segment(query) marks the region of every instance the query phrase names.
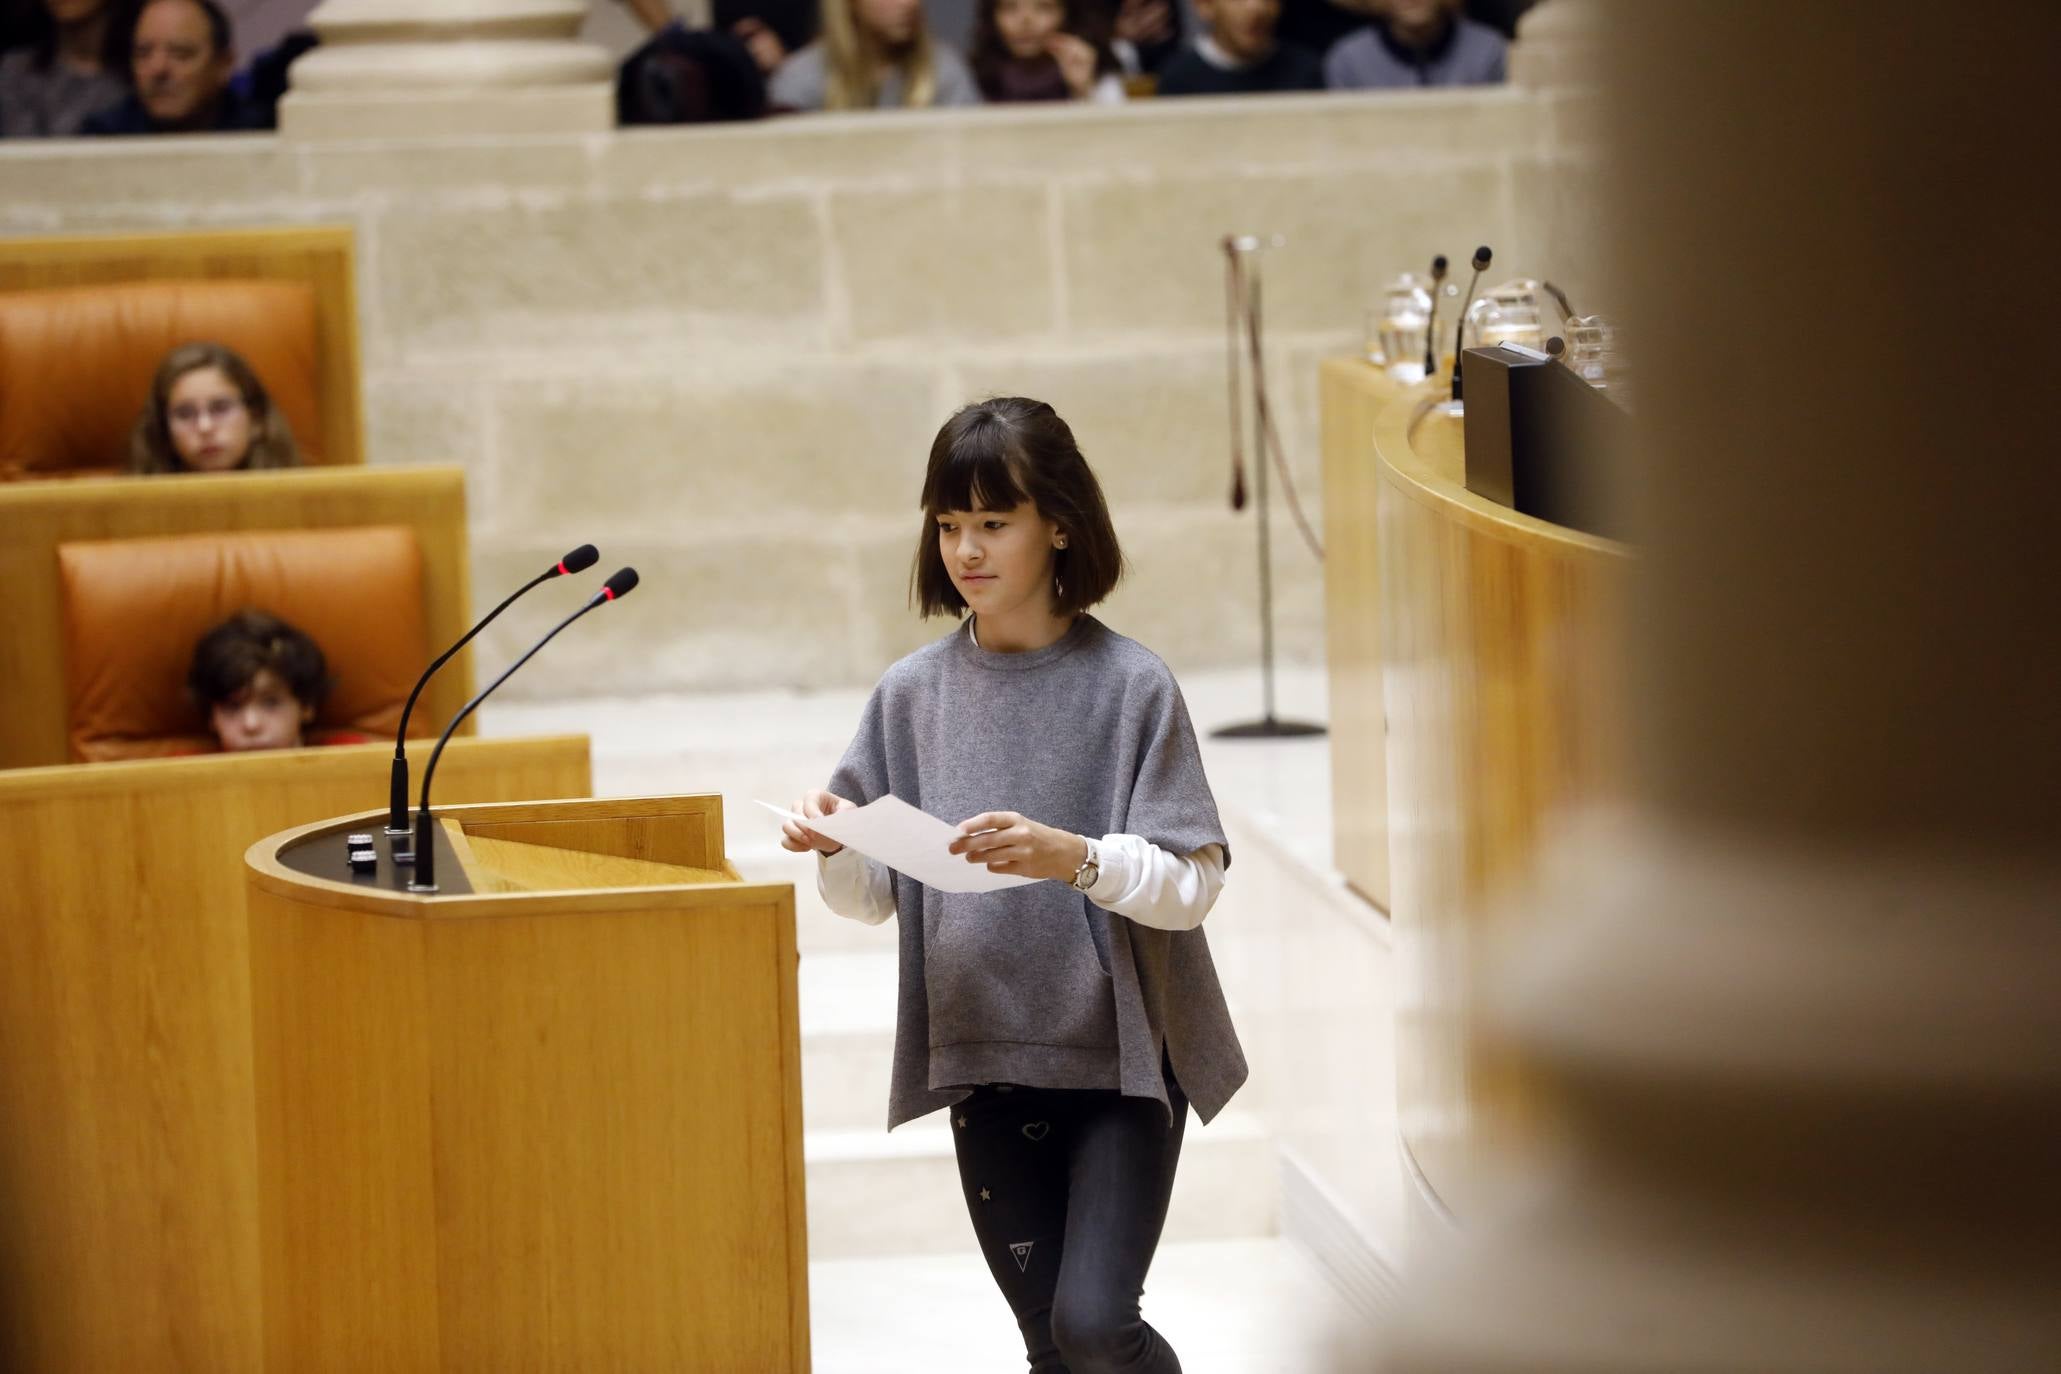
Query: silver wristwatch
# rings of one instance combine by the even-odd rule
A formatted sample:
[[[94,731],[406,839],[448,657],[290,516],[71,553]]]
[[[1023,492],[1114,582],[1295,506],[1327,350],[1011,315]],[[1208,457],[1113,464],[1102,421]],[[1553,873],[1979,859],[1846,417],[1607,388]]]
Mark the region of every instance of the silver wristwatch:
[[[1073,876],[1072,885],[1076,890],[1085,893],[1093,887],[1100,877],[1099,853],[1095,841],[1083,835],[1087,855]]]

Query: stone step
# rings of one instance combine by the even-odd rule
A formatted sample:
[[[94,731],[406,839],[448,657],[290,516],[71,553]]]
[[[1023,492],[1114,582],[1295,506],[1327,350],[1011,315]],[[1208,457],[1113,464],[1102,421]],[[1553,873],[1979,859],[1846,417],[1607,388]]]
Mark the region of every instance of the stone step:
[[[799,1015],[801,1036],[804,1120],[806,1130],[885,1130],[895,1022],[898,957],[892,945],[892,929],[870,931],[876,937],[874,949],[855,952],[803,953],[799,971]]]
[[[949,1252],[973,1247],[972,1231],[961,1195],[949,1124],[944,1113],[935,1113],[889,1134],[879,1129],[809,1130],[804,1138],[811,1261],[845,1257]],[[1279,1186],[1274,1147],[1260,1119],[1229,1108],[1207,1127],[1190,1116],[1165,1234],[1169,1241],[1272,1236],[1278,1222]]]

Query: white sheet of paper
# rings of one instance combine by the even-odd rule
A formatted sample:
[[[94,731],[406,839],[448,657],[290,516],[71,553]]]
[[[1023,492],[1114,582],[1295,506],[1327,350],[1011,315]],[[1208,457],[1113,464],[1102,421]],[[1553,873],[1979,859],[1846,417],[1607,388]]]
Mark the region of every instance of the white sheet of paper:
[[[890,794],[858,808],[811,820],[764,800],[757,803],[786,820],[793,820],[938,891],[962,893],[995,891],[1039,881],[1022,875],[997,874],[948,851],[949,844],[960,836],[956,826],[925,813]]]

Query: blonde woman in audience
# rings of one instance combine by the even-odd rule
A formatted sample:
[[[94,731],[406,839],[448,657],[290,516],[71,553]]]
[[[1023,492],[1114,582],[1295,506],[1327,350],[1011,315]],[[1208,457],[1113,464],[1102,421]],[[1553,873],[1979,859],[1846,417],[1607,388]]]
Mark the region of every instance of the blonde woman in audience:
[[[1117,62],[1107,45],[1086,29],[1081,0],[980,0],[971,63],[983,97],[990,102],[1085,100],[1097,103],[1122,103],[1125,96]]]
[[[218,343],[196,342],[175,347],[159,365],[148,400],[132,432],[128,471],[145,474],[288,468],[300,465],[300,458],[285,417],[274,406],[254,370],[240,355]]]
[[[929,33],[921,0],[823,0],[820,37],[788,58],[772,76],[768,97],[774,106],[808,111],[968,105],[980,103],[980,93],[961,55]]]

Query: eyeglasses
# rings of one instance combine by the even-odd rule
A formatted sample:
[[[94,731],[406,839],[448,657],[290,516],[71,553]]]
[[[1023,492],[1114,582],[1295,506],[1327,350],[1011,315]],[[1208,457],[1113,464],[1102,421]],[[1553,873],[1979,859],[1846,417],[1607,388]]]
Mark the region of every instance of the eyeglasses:
[[[245,408],[242,399],[230,397],[217,397],[203,404],[183,403],[169,409],[168,418],[172,424],[184,427],[190,427],[199,423],[203,415],[215,422],[219,423]]]

